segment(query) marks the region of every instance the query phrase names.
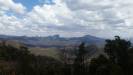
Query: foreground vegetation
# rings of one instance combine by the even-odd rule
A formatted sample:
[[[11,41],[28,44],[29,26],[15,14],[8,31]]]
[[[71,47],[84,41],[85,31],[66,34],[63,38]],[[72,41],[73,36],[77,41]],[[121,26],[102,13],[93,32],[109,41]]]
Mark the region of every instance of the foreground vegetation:
[[[111,40],[106,40],[106,43],[104,49],[105,54],[102,54],[95,58],[90,58],[89,51],[90,50],[87,50],[85,43],[83,43],[77,48],[76,48],[70,53],[69,54],[64,50],[59,54],[60,56],[60,60],[55,59],[50,57],[44,56],[40,56],[34,55],[30,53],[27,47],[21,46],[20,48],[16,48],[12,46],[8,45],[4,42],[3,41],[0,45],[0,75],[133,75],[133,48],[130,42],[120,38],[119,36],[116,36],[115,39]]]

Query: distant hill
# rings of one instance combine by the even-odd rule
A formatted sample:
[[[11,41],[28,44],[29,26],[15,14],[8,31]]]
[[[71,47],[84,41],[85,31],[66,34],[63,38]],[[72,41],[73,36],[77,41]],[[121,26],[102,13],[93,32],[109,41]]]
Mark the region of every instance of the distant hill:
[[[42,47],[46,48],[53,47],[58,47],[56,48],[71,46],[76,46],[80,44],[82,42],[84,42],[89,45],[94,44],[96,44],[98,46],[103,46],[105,42],[105,41],[104,39],[89,35],[86,35],[82,37],[70,37],[72,38],[60,37],[59,35],[55,35],[46,37],[34,37],[20,36],[12,36],[4,35],[0,35],[0,40],[7,40],[5,41],[9,40],[13,41],[17,41],[26,45],[30,47]]]
[[[102,53],[103,53],[103,47],[105,43],[105,39],[99,38],[94,36],[88,35],[86,35],[82,37],[70,37],[72,38],[61,37],[58,35],[43,37],[35,37],[19,36],[12,36],[4,35],[0,35],[0,42],[1,44],[3,39],[5,41],[7,45],[11,45],[15,47],[20,48],[22,46],[26,46],[28,47],[30,52],[36,55],[39,55],[52,57],[56,59],[60,59],[59,58],[60,51],[62,51],[62,49],[66,49],[71,51],[71,49],[73,49],[77,47],[81,42],[85,42],[87,46],[87,50],[89,50],[90,55],[93,57],[95,57]]]

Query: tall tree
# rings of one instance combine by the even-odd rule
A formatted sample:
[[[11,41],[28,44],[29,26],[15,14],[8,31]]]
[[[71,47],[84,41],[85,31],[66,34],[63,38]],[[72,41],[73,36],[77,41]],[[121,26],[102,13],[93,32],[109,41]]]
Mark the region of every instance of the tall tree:
[[[85,69],[86,71],[85,66],[85,56],[87,51],[85,49],[85,43],[83,43],[79,46],[79,50],[78,48],[76,56],[74,63],[74,74],[77,75],[85,75],[85,71],[86,73]]]
[[[127,40],[122,39],[118,36],[115,36],[115,39],[111,40],[106,40],[106,44],[104,50],[105,48],[105,53],[108,53],[106,54],[110,57],[109,58],[112,62],[112,63],[120,65],[123,69],[124,70],[126,71],[128,66],[128,51],[131,46],[131,45],[130,41],[125,41]]]

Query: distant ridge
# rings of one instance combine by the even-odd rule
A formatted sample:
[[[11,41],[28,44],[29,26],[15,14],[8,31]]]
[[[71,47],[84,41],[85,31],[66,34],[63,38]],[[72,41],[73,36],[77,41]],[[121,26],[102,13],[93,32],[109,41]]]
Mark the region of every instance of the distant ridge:
[[[4,35],[0,35],[0,40],[5,40],[9,41],[7,40],[17,41],[26,45],[30,47],[59,47],[72,46],[76,46],[80,44],[81,42],[85,42],[87,44],[95,44],[99,46],[100,46],[104,45],[105,41],[105,39],[96,37],[95,36],[87,35],[86,35],[82,37],[72,37],[68,38],[64,37],[60,37],[60,35],[56,35],[44,37],[34,37],[20,36],[16,36]]]

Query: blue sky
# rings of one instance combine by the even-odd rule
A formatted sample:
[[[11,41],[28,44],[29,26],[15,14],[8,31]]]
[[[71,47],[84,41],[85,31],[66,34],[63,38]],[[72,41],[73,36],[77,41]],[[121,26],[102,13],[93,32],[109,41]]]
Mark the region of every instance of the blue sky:
[[[28,8],[26,9],[29,10],[29,11],[33,9],[34,6],[38,5],[49,4],[53,4],[53,0],[15,0],[13,1],[17,3],[21,3]]]
[[[132,32],[133,34],[133,1],[131,0],[124,0],[126,1],[120,0],[72,0],[0,0],[0,34],[13,35],[17,35],[24,36],[22,35],[31,36],[47,36],[52,35],[59,34],[62,36],[69,37],[73,37],[86,35],[88,34],[100,37],[105,37],[109,38],[115,36],[115,35],[119,35],[123,37],[133,37]]]
[[[21,3],[25,6],[26,6],[28,10],[30,10],[36,5],[40,3],[39,0],[14,0],[14,2]]]

